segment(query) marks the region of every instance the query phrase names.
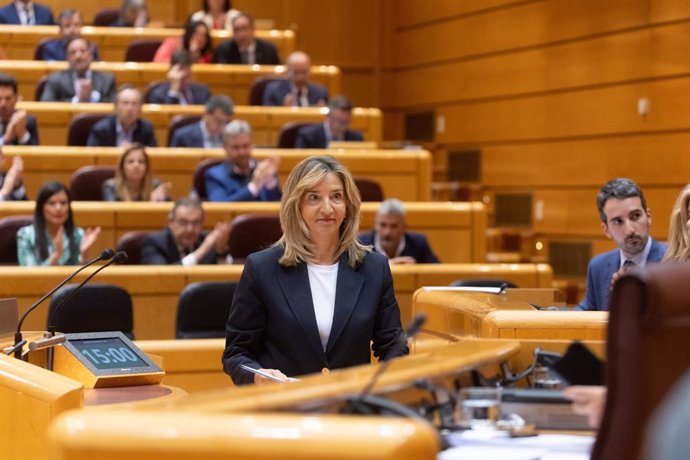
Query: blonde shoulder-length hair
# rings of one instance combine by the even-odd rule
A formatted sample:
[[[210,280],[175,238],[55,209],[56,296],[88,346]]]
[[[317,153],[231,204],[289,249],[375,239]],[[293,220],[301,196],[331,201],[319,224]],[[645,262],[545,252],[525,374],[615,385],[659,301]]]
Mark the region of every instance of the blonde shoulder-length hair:
[[[300,262],[307,262],[312,258],[313,252],[309,229],[300,212],[300,205],[304,194],[326,178],[327,174],[334,174],[339,177],[343,184],[346,207],[346,214],[340,228],[340,237],[335,259],[339,258],[342,254],[347,253],[349,266],[355,267],[361,262],[370,248],[361,244],[357,239],[357,233],[359,229],[359,213],[361,202],[360,194],[348,169],[331,156],[324,155],[310,157],[303,160],[291,171],[284,186],[280,209],[280,221],[283,235],[276,245],[284,247],[284,252],[278,263],[284,266],[293,266]]]
[[[146,152],[144,144],[134,143],[126,148],[120,157],[115,173],[115,187],[117,196],[119,201],[149,201],[153,187],[153,180],[151,172],[149,156]],[[138,197],[134,196],[127,186],[127,182],[124,171],[124,165],[127,157],[132,153],[140,150],[143,154],[146,168],[140,191],[142,196]]]
[[[662,261],[668,261],[685,262],[690,261],[690,230],[687,225],[690,218],[688,211],[688,206],[690,203],[690,183],[684,187],[677,198],[671,213],[668,240],[668,248]]]

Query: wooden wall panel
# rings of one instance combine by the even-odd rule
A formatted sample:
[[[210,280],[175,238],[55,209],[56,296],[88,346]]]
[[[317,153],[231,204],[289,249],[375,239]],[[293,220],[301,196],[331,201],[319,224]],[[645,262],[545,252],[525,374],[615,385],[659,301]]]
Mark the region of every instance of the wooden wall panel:
[[[665,21],[672,21],[682,19],[687,19],[690,15],[690,3],[685,0],[649,0],[650,8],[650,21],[655,23]]]
[[[477,14],[486,10],[501,7],[509,6],[516,3],[523,3],[513,0],[436,0],[432,1],[406,0],[389,0],[396,3],[395,14],[396,27],[411,27],[428,22],[440,20],[444,20],[450,17],[462,15]]]

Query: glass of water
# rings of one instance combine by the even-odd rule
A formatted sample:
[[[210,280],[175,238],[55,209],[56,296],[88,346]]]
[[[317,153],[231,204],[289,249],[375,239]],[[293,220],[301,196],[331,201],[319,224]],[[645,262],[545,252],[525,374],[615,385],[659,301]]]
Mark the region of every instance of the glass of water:
[[[562,389],[564,385],[560,378],[552,372],[549,368],[544,366],[540,366],[535,368],[532,375],[532,387],[542,389]]]
[[[467,428],[478,429],[494,428],[496,423],[501,418],[501,388],[483,387],[469,387],[460,390],[460,397],[458,406],[460,410],[459,417],[459,425]]]

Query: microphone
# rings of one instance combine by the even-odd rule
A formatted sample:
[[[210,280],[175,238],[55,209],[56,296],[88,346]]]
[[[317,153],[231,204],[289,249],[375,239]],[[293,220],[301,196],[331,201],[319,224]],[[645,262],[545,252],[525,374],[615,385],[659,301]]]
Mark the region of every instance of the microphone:
[[[66,339],[65,335],[61,335],[57,336],[51,336],[40,339],[30,343],[29,348],[30,351],[34,351],[49,347],[50,347],[64,343]]]
[[[34,310],[59,289],[74,278],[79,273],[86,268],[101,260],[107,260],[113,258],[114,252],[111,248],[107,248],[96,257],[80,267],[29,307],[22,316],[18,322],[17,328],[15,334],[15,339],[14,346],[17,347],[14,353],[16,358],[21,358],[23,345],[20,345],[23,339],[21,331],[22,324],[30,312]]]
[[[357,397],[351,400],[352,402],[349,409],[346,413],[354,413],[358,410],[360,405],[369,397],[369,393],[381,376],[389,366],[393,359],[385,361],[379,365],[376,371],[368,383]],[[415,317],[406,332],[406,333],[400,336],[406,342],[417,334],[427,319],[425,313],[418,313]],[[378,401],[372,401],[377,404],[378,404]]]

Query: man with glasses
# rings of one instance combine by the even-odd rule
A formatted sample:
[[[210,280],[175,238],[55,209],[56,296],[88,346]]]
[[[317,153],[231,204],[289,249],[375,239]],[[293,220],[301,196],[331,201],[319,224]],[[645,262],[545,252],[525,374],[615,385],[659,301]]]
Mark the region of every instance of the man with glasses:
[[[361,132],[355,131],[349,129],[352,117],[352,102],[347,96],[339,95],[330,100],[328,106],[329,110],[324,122],[320,124],[306,126],[300,129],[295,144],[295,148],[313,148],[326,149],[331,141],[363,141],[363,137]]]
[[[222,135],[223,129],[231,120],[234,114],[234,106],[232,101],[228,96],[222,95],[217,95],[210,98],[205,106],[205,113],[200,121],[177,129],[174,133],[171,142],[170,147],[188,148],[223,148]]]
[[[162,231],[149,235],[143,240],[141,252],[141,263],[156,265],[179,264],[186,266],[191,266],[201,264],[210,264],[223,263],[225,259],[224,253],[227,245],[229,230],[229,223],[225,222],[217,224],[212,232],[202,232],[204,213],[200,201],[189,198],[183,198],[176,201],[169,215],[167,227]]]

